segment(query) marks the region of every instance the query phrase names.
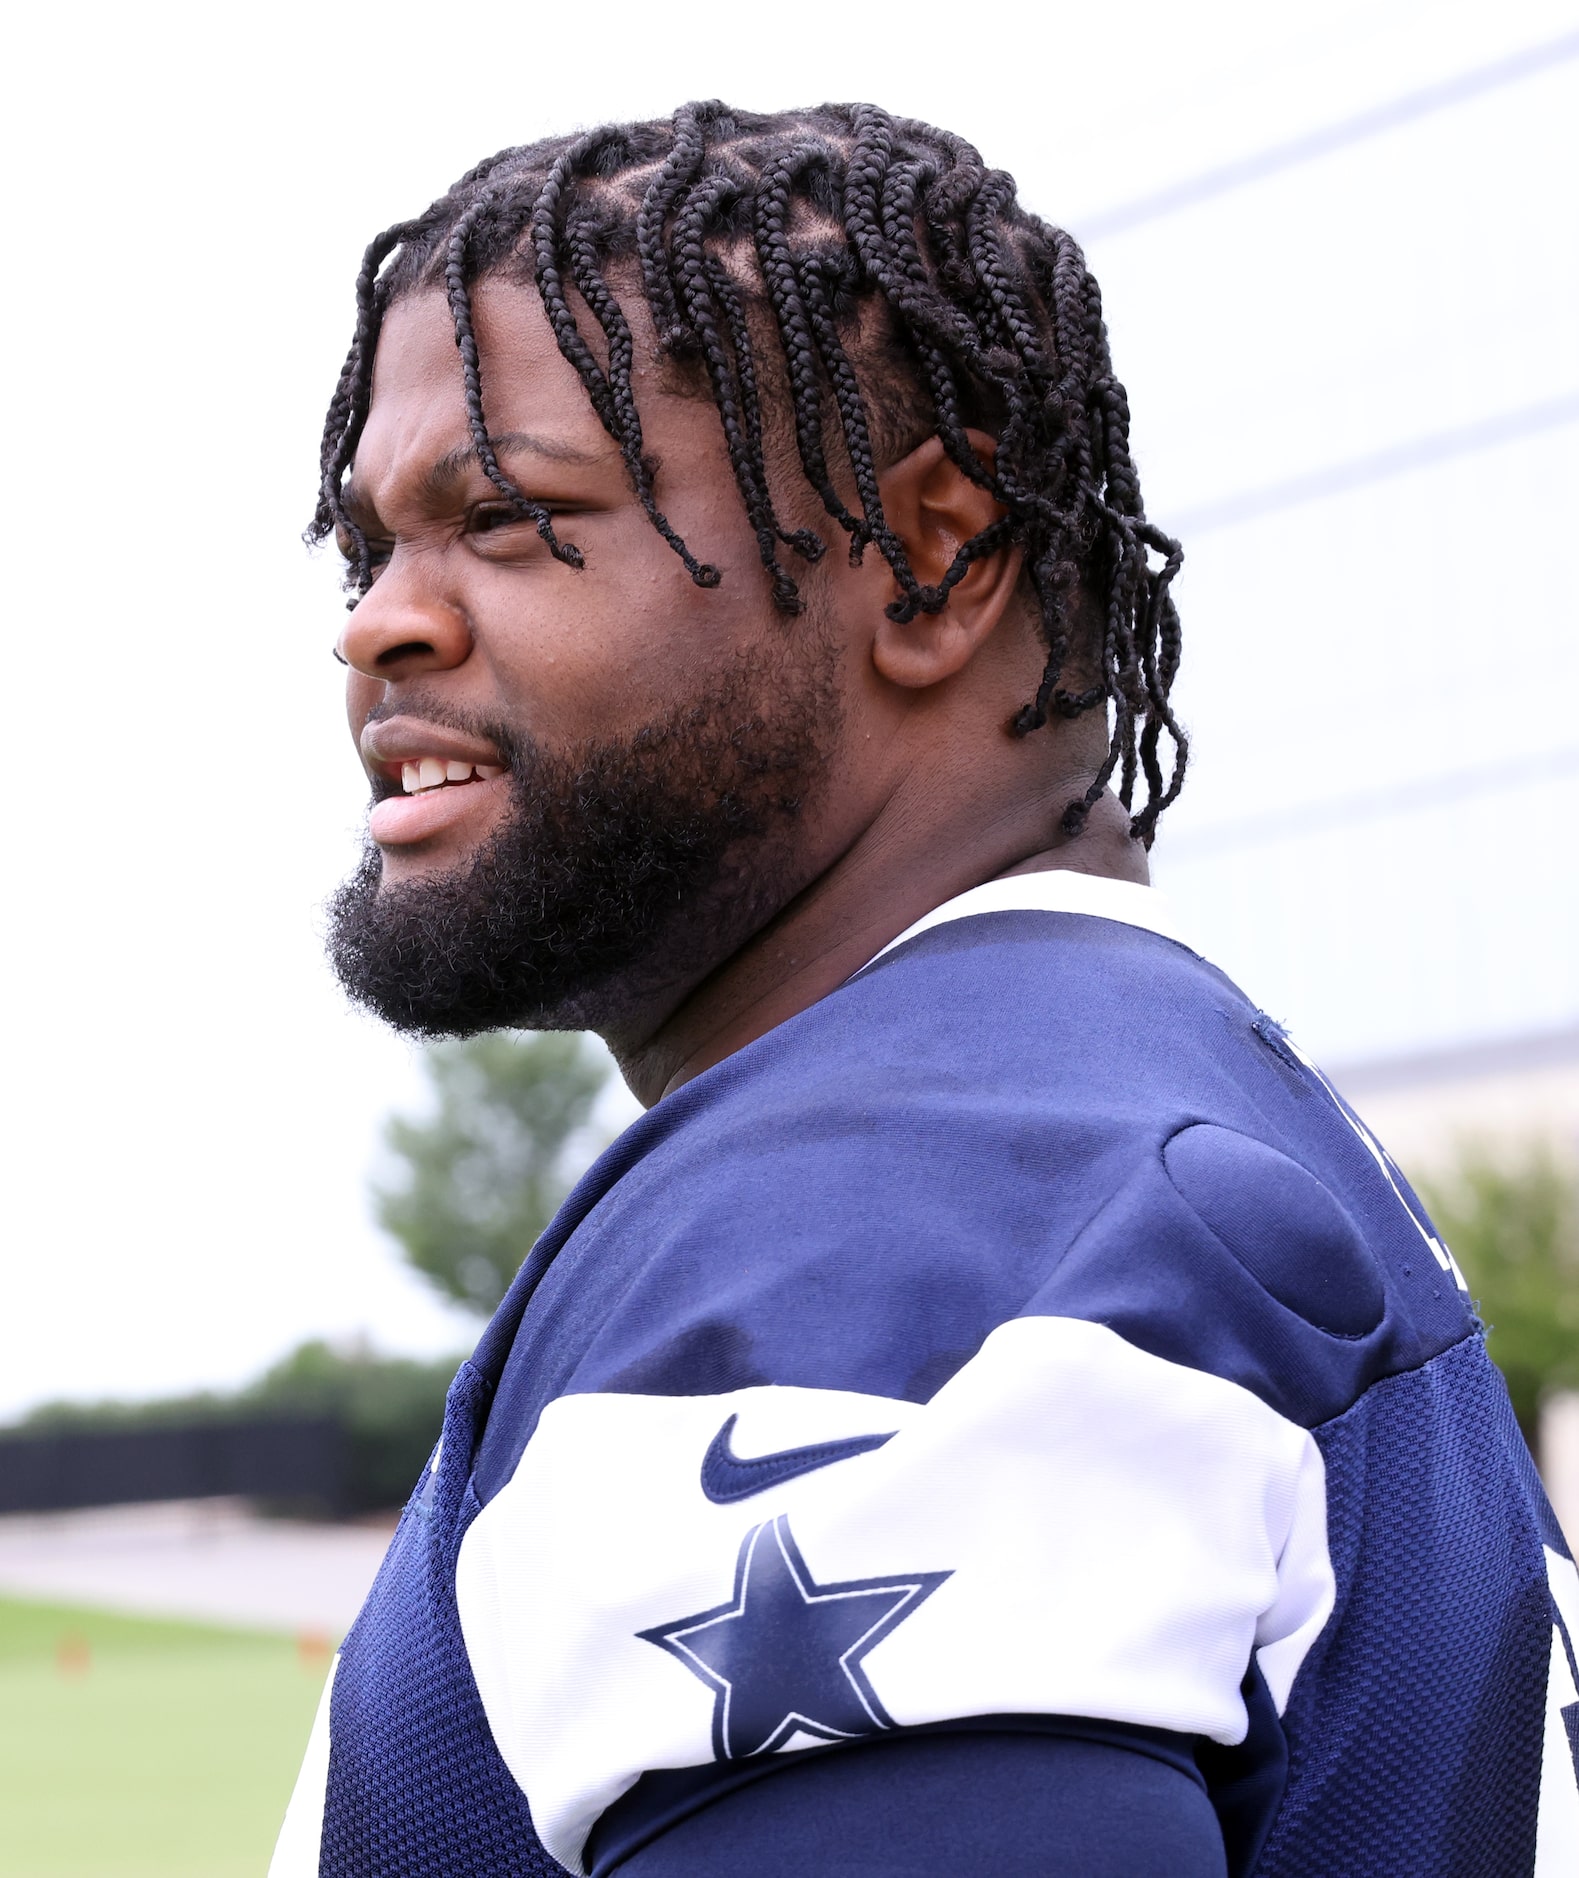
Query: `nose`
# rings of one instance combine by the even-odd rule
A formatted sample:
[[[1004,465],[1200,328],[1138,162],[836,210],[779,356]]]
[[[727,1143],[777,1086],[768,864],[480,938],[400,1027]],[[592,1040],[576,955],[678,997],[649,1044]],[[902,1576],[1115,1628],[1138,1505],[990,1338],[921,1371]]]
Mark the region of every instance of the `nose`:
[[[391,682],[459,666],[469,654],[474,640],[464,610],[425,587],[413,568],[402,568],[398,549],[395,557],[353,609],[338,643],[339,654],[350,667],[370,678]]]

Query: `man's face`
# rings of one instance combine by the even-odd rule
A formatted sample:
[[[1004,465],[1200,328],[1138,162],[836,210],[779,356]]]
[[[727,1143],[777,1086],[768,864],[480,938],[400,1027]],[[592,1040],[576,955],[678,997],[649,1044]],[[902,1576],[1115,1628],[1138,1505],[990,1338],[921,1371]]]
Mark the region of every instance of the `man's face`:
[[[620,456],[554,341],[535,290],[488,280],[474,294],[486,410],[502,468],[586,557],[582,572],[562,565],[487,478],[471,450],[451,317],[441,293],[417,293],[394,306],[380,335],[370,415],[356,454],[351,512],[368,537],[378,575],[344,633],[350,723],[375,789],[368,857],[334,902],[331,949],[347,989],[394,1023],[426,1032],[465,1031],[501,1024],[609,1024],[677,998],[778,910],[819,866],[843,696],[838,632],[830,630],[825,588],[803,580],[808,610],[792,620],[773,611],[711,402],[638,381],[648,453],[660,460],[659,501],[694,553],[723,570],[720,587],[699,590],[641,510]]]

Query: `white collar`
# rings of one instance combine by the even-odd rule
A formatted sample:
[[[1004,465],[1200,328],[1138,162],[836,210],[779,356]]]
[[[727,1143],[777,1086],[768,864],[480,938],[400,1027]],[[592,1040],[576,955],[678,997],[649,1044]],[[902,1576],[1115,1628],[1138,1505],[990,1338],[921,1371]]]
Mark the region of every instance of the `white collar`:
[[[1168,898],[1153,886],[1058,868],[992,879],[943,903],[899,934],[868,961],[868,965],[926,931],[946,923],[985,914],[1026,910],[1075,913],[1122,923],[1156,933],[1193,951],[1197,950],[1181,925]]]

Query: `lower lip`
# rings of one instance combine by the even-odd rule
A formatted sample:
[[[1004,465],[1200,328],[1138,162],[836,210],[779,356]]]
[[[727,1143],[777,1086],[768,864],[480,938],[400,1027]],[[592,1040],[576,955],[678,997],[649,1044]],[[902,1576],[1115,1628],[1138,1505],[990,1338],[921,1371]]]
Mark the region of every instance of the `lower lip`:
[[[496,817],[508,788],[507,777],[442,786],[416,794],[387,797],[375,805],[369,818],[369,833],[381,848],[400,848],[418,845]]]

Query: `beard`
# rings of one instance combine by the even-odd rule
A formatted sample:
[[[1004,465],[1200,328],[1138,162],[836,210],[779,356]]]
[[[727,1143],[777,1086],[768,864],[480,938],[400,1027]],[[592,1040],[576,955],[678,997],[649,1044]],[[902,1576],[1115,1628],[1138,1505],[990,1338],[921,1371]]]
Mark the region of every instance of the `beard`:
[[[511,806],[506,819],[466,863],[452,870],[386,888],[379,849],[369,839],[359,867],[329,901],[328,953],[348,996],[402,1032],[430,1038],[466,1036],[494,1028],[605,1029],[704,975],[770,920],[803,884],[796,876],[796,827],[826,774],[840,719],[835,650],[803,619],[794,658],[746,656],[709,692],[619,742],[588,742],[552,752],[502,725],[461,719],[432,700],[403,699],[402,710],[489,741],[509,766]],[[381,781],[375,794],[398,792]]]

